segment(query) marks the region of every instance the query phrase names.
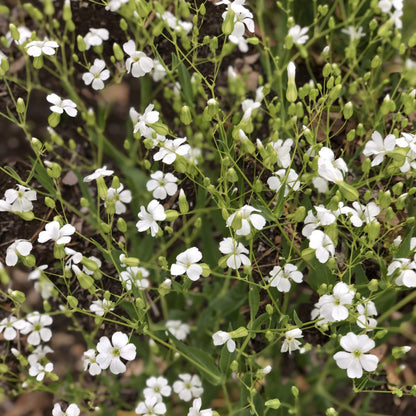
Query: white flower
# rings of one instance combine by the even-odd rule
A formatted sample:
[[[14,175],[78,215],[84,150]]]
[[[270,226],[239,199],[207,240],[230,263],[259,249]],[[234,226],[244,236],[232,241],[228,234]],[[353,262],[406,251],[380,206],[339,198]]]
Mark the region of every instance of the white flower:
[[[70,99],[66,99],[62,100],[63,99],[56,94],[54,92],[53,94],[49,94],[46,98],[49,103],[53,104],[50,108],[51,111],[55,113],[61,114],[65,111],[70,117],[75,117],[77,114],[76,104],[71,100]]]
[[[251,230],[251,226],[258,230],[262,230],[266,223],[265,219],[262,215],[253,213],[254,212],[261,212],[261,211],[249,205],[244,205],[244,206],[231,215],[226,221],[227,227],[232,227],[232,224],[236,215],[241,216],[241,227],[235,230],[237,235],[246,236],[250,234]]]
[[[322,295],[315,307],[317,308],[314,314],[313,319],[318,316],[322,320],[317,323],[320,324],[330,322],[342,321],[348,318],[349,312],[346,305],[351,305],[354,297],[354,292],[345,282],[338,282],[334,287],[332,295]]]
[[[85,352],[83,356],[84,360],[84,371],[89,371],[90,375],[94,376],[100,374],[102,370],[101,369],[100,365],[96,362],[96,352],[94,349],[90,349]]]
[[[193,397],[197,398],[201,396],[203,392],[202,384],[199,377],[197,375],[185,374],[179,374],[179,379],[173,383],[173,388],[174,392],[178,394],[180,399],[184,401],[190,401]]]
[[[110,72],[108,69],[104,69],[106,66],[105,61],[99,59],[95,59],[94,64],[90,67],[89,72],[87,72],[82,75],[82,78],[85,84],[88,85],[92,84],[92,88],[95,90],[100,90],[104,88],[104,83],[103,81],[107,80],[110,76]]]
[[[6,253],[6,257],[5,261],[7,266],[14,266],[17,264],[19,255],[24,256],[28,256],[33,248],[32,244],[28,240],[22,239],[18,239],[7,248]]]
[[[128,336],[120,331],[113,333],[110,343],[109,338],[105,336],[101,337],[97,345],[98,354],[95,361],[100,365],[101,369],[107,369],[109,366],[111,373],[116,374],[124,373],[126,370],[125,364],[121,361],[120,357],[128,361],[134,360],[136,356],[136,347],[133,343],[128,343]]]
[[[60,404],[56,403],[52,411],[52,416],[77,416],[80,414],[80,410],[78,406],[77,405],[73,403],[68,406],[65,412],[62,410]]]
[[[189,152],[190,148],[189,144],[183,144],[187,140],[185,136],[184,138],[178,138],[173,140],[167,139],[163,142],[158,152],[155,153],[153,157],[155,161],[162,160],[163,163],[168,164],[172,164],[176,159],[177,155],[184,156]]]
[[[183,21],[178,19],[175,15],[168,11],[165,11],[161,16],[158,12],[157,15],[164,21],[165,21],[170,28],[178,32],[184,31],[184,33],[188,33],[192,28],[193,26],[191,22],[189,22]]]
[[[147,278],[150,274],[148,270],[143,267],[127,267],[127,269],[120,273],[120,277],[121,281],[125,284],[127,290],[131,290],[133,283],[139,290],[143,290],[148,288],[150,284]]]
[[[171,394],[171,388],[168,384],[168,380],[163,377],[155,377],[153,376],[146,380],[147,387],[143,390],[143,394],[146,399],[152,397],[156,397],[158,401],[162,401],[163,396],[168,398]]]
[[[167,412],[166,406],[163,402],[159,401],[157,397],[155,396],[151,396],[153,397],[147,397],[144,402],[139,402],[135,410],[135,413],[139,414],[142,416],[152,416],[156,414],[159,415],[163,415]]]
[[[159,230],[159,226],[156,221],[162,221],[166,219],[166,215],[163,207],[157,200],[153,200],[148,204],[147,209],[143,206],[141,206],[139,215],[137,216],[141,219],[135,224],[139,232],[142,232],[150,229],[152,237],[156,235]]]
[[[5,199],[5,208],[0,207],[0,211],[7,210],[5,211],[20,212],[28,212],[33,209],[33,205],[31,201],[37,200],[37,195],[35,191],[21,185],[17,185],[18,189],[10,189],[6,190],[4,195]]]
[[[296,71],[296,67],[293,61],[292,61],[287,65],[287,69],[288,81],[295,81]]]
[[[275,266],[269,273],[270,277],[266,278],[270,283],[270,287],[276,287],[278,291],[283,292],[289,292],[291,286],[290,279],[297,283],[301,283],[303,279],[303,275],[298,269],[295,265],[288,263],[283,268],[280,266]]]
[[[87,176],[82,180],[85,182],[90,182],[97,179],[103,177],[110,176],[115,172],[112,170],[108,170],[106,166],[104,166],[101,168],[96,169],[93,173]]]
[[[22,329],[20,330],[22,334],[29,334],[27,341],[30,345],[36,346],[42,342],[47,342],[51,339],[52,335],[52,331],[46,327],[52,324],[53,320],[49,315],[45,314],[42,315],[37,311],[31,313],[26,316],[27,325]]]
[[[335,353],[334,358],[338,366],[343,369],[347,369],[347,375],[351,378],[360,378],[363,373],[363,369],[367,371],[375,371],[379,360],[375,355],[369,354],[364,354],[375,347],[375,342],[366,335],[358,335],[358,336],[351,332],[350,332],[341,338],[340,343],[342,347],[346,352],[343,351]]]
[[[296,25],[289,29],[288,35],[292,37],[294,45],[295,44],[301,45],[306,43],[309,38],[307,34],[309,28],[307,27],[300,28],[302,27],[298,25]]]
[[[47,372],[52,372],[54,367],[52,363],[48,363],[45,365],[40,364],[42,363],[36,362],[32,364],[31,365],[29,369],[29,375],[36,378],[37,381],[42,381],[44,378]]]
[[[387,275],[390,276],[394,274],[398,269],[399,273],[395,280],[395,284],[399,286],[416,287],[416,262],[410,260],[406,258],[397,258],[388,266]]]
[[[13,341],[16,337],[18,332],[28,326],[28,324],[24,319],[19,319],[12,315],[7,316],[9,317],[3,318],[0,322],[0,335],[4,331],[4,338],[8,341]]]
[[[294,191],[298,190],[300,186],[300,182],[298,179],[298,174],[294,171],[296,170],[290,169],[287,173],[286,169],[280,169],[272,176],[268,178],[267,183],[269,185],[270,189],[278,193],[282,185],[285,185],[284,192],[283,196],[286,197],[290,189]]]
[[[298,342],[298,338],[303,338],[302,332],[299,328],[295,328],[295,329],[290,330],[285,333],[285,338],[282,345],[281,350],[281,352],[289,352],[290,355],[292,351],[294,351],[300,349],[301,344],[299,340]]]
[[[350,42],[352,42],[357,39],[361,39],[359,38],[364,37],[367,35],[364,33],[363,34],[363,29],[360,25],[357,30],[353,25],[349,25],[348,27],[341,29],[341,32],[349,36],[350,38]]]
[[[151,72],[151,74],[153,81],[157,82],[164,78],[166,76],[166,72],[165,68],[161,62],[157,59],[154,59],[153,62],[153,68]]]
[[[150,179],[146,184],[147,190],[153,192],[153,197],[161,200],[165,199],[168,195],[170,196],[174,195],[177,191],[178,187],[176,183],[179,179],[169,172],[165,174],[161,171],[157,171],[150,175],[152,179]]]
[[[45,231],[40,232],[38,239],[39,243],[44,243],[50,240],[56,241],[56,244],[67,244],[71,241],[71,237],[75,232],[75,227],[69,224],[65,224],[65,225],[61,227],[58,221],[53,221],[45,225]]]
[[[190,408],[187,416],[212,416],[213,413],[211,409],[205,409],[201,410],[201,407],[202,403],[201,398],[193,399],[193,403],[191,408]]]
[[[396,143],[396,137],[392,134],[387,135],[384,141],[381,135],[378,131],[374,131],[371,137],[372,140],[368,141],[365,146],[363,152],[364,156],[370,156],[375,155],[376,157],[371,161],[371,166],[375,166],[380,165],[383,161],[384,157],[387,153],[392,151],[395,147]]]
[[[313,206],[316,211],[316,216],[314,215],[312,210],[309,210],[306,217],[304,221],[304,226],[302,230],[302,235],[309,238],[314,230],[321,226],[326,226],[331,224],[335,222],[336,218],[334,214],[329,210],[322,205],[317,206]]]
[[[319,152],[318,165],[318,174],[327,181],[336,183],[344,181],[344,175],[349,171],[345,162],[342,158],[336,159],[332,150],[324,146]]]
[[[120,184],[119,188],[116,189],[112,187],[108,188],[106,197],[105,202],[105,207],[110,202],[115,204],[115,213],[118,215],[124,214],[126,211],[126,207],[124,204],[130,203],[132,199],[132,195],[130,190],[124,190],[124,185]]]
[[[269,365],[267,366],[262,369],[262,373],[266,375],[268,374],[272,371],[272,367],[273,366]]]
[[[166,323],[166,327],[171,334],[176,338],[181,341],[185,340],[187,336],[188,336],[190,332],[190,328],[189,325],[184,323],[179,320],[168,320]]]
[[[109,0],[107,6],[104,8],[107,10],[113,11],[117,11],[121,6],[123,4],[129,3],[127,2],[130,0]]]
[[[233,269],[237,269],[242,265],[240,264],[247,265],[251,265],[250,259],[246,256],[249,252],[243,245],[242,243],[238,243],[237,241],[230,237],[222,239],[219,245],[219,251],[223,254],[228,255],[226,263],[228,267]]]
[[[362,302],[364,302],[357,305],[357,311],[359,315],[356,322],[358,326],[365,329],[369,331],[373,330],[377,325],[377,320],[370,316],[377,316],[377,311],[374,302],[365,298],[361,299]]]
[[[103,316],[108,312],[114,310],[114,303],[106,299],[99,299],[97,300],[92,302],[89,308],[91,312],[92,312],[99,316]]]
[[[32,41],[25,45],[25,47],[29,56],[38,57],[42,55],[43,54],[49,56],[56,54],[56,50],[54,50],[60,46],[57,42],[48,40],[49,39],[46,39],[42,41]]]
[[[28,357],[28,362],[32,365],[37,362],[39,362],[45,358],[48,353],[52,353],[54,352],[49,346],[45,346],[39,345]]]
[[[352,204],[354,209],[348,208],[341,208],[341,212],[351,214],[349,218],[354,227],[361,227],[365,221],[367,225],[371,222],[377,222],[376,216],[380,214],[380,207],[374,202],[370,202],[367,206],[363,205],[357,201]]]
[[[236,345],[235,341],[232,339],[230,333],[223,331],[218,331],[212,335],[213,343],[216,346],[222,345],[226,343],[228,351],[231,353],[235,351]]]
[[[249,120],[251,117],[253,111],[261,106],[261,102],[257,102],[251,99],[247,99],[242,102],[243,117],[241,118],[244,120]]]
[[[403,6],[403,0],[381,0],[378,2],[378,6],[384,14],[390,12],[392,7],[397,10],[402,10]]]
[[[89,50],[91,46],[98,46],[102,44],[104,40],[105,41],[109,39],[109,32],[107,29],[103,28],[90,28],[89,32],[84,36],[84,41],[86,45],[86,49]]]
[[[7,32],[6,37],[6,38],[8,42],[8,46],[10,46],[12,42],[14,42],[18,45],[22,45],[31,37],[32,33],[28,28],[24,26],[19,26],[21,27],[17,27],[20,37],[19,35],[19,40],[17,40],[17,41],[13,39],[10,31]]]
[[[177,255],[176,259],[176,263],[171,265],[170,273],[175,276],[186,274],[188,278],[194,281],[198,280],[203,270],[199,264],[195,264],[202,260],[202,254],[198,248],[192,247]]]
[[[316,250],[316,254],[315,254],[317,258],[320,263],[326,263],[328,260],[330,255],[334,256],[335,252],[335,248],[334,244],[328,235],[323,232],[319,230],[314,230],[309,237],[309,247]]]
[[[147,125],[155,123],[159,120],[159,112],[154,109],[154,104],[149,104],[146,108],[143,114],[136,112],[134,108],[130,108],[130,117],[134,125],[133,133],[139,131],[142,136],[146,138],[151,138],[154,131],[152,128]]]
[[[151,71],[153,67],[153,61],[151,58],[147,57],[145,53],[140,51],[137,51],[134,40],[131,39],[127,42],[123,44],[123,49],[129,56],[126,61],[126,66],[127,72],[132,74],[132,76],[137,78],[143,76]]]
[[[65,270],[67,270],[71,269],[73,264],[79,264],[81,261],[83,257],[81,253],[77,252],[71,248],[65,247],[65,253],[69,256],[66,261],[64,266]]]
[[[271,147],[275,150],[277,157],[277,162],[279,166],[285,169],[289,167],[291,160],[291,153],[290,155],[291,148],[294,142],[291,138],[285,140],[279,139],[276,141],[271,142]]]

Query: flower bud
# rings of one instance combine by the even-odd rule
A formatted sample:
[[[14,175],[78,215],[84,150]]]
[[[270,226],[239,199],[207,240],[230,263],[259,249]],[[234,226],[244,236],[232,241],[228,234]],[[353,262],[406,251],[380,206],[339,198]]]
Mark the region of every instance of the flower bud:
[[[230,333],[231,338],[237,338],[246,337],[248,334],[248,330],[244,327],[239,327],[239,328],[231,332]]]
[[[16,102],[16,111],[20,114],[21,114],[25,113],[26,109],[25,103],[23,99],[20,97],[19,97]]]
[[[351,101],[350,101],[346,103],[343,110],[343,115],[345,120],[347,120],[351,118],[353,114],[353,105]]]
[[[45,166],[46,164],[47,168],[46,170],[49,177],[54,178],[59,178],[61,175],[62,169],[60,165],[55,162],[53,162],[45,161]]]
[[[187,214],[189,211],[189,204],[188,204],[186,196],[183,190],[184,189],[180,189],[179,194],[179,209],[181,214]]]
[[[235,13],[230,7],[227,12],[224,20],[222,24],[222,32],[226,35],[230,35],[233,31],[234,27],[234,23]]]
[[[84,38],[80,35],[78,35],[77,38],[77,47],[80,52],[85,52],[86,50],[86,44]]]
[[[120,261],[125,265],[129,267],[135,267],[139,266],[140,262],[141,261],[137,258],[135,257],[128,257],[121,255],[120,257]]]
[[[186,125],[190,125],[192,122],[192,117],[191,112],[189,106],[185,105],[180,109],[180,119],[182,123]]]
[[[26,298],[25,294],[22,292],[18,290],[10,290],[9,289],[8,294],[14,302],[19,303],[17,304],[22,304],[25,302]]]
[[[10,24],[9,27],[9,29],[12,39],[16,41],[19,41],[20,37],[20,33],[17,28],[14,24]]]
[[[343,181],[338,181],[337,184],[344,198],[345,198],[349,201],[358,201],[359,197],[359,194],[357,190],[351,185],[350,185]]]
[[[292,386],[291,389],[291,391],[294,397],[297,398],[299,395],[299,390],[296,386]]]
[[[73,296],[67,296],[67,301],[70,307],[74,309],[77,308],[78,304],[78,300]]]
[[[127,230],[127,225],[126,221],[122,218],[120,216],[117,221],[117,228],[120,232],[125,233]]]
[[[372,292],[377,291],[378,289],[378,280],[376,279],[372,279],[368,284],[368,289]]]
[[[294,63],[290,61],[287,67],[288,79],[288,84],[286,94],[286,99],[291,103],[296,101],[297,97],[297,90],[295,80],[296,68]]]
[[[272,399],[265,402],[265,406],[272,409],[279,409],[281,405],[281,404],[280,400],[276,398],[277,399]]]

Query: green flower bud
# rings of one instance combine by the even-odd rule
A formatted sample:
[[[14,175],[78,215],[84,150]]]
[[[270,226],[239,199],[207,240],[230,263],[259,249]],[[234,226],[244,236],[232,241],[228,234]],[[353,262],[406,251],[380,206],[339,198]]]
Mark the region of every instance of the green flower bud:
[[[222,24],[222,31],[225,35],[229,35],[233,32],[234,26],[234,22],[235,14],[234,12],[231,8],[227,10],[226,16]]]
[[[74,309],[77,308],[78,304],[78,300],[73,296],[68,296],[67,299],[68,305],[72,308]]]
[[[178,211],[174,210],[165,210],[166,218],[165,220],[171,222],[169,221],[174,221],[178,218],[179,214]]]
[[[113,43],[113,53],[117,61],[120,61],[124,59],[124,54],[122,49],[118,43]]]
[[[9,27],[9,29],[12,39],[16,41],[19,41],[20,37],[20,34],[17,28],[14,24],[10,24]]]
[[[81,264],[82,264],[86,267],[93,272],[98,271],[99,269],[99,267],[97,263],[93,260],[86,257],[82,257]]]
[[[182,106],[182,107],[180,111],[180,119],[182,123],[186,125],[190,125],[192,122],[192,115],[190,109],[187,105]]]
[[[343,181],[341,181],[337,183],[337,184],[344,198],[345,198],[349,201],[357,201],[359,198],[359,194],[357,190],[351,185],[350,185]]]
[[[391,196],[390,190],[389,190],[385,192],[381,190],[378,194],[378,200],[381,208],[385,209],[391,206],[392,199]]]
[[[58,178],[61,176],[62,170],[61,166],[55,162],[53,162],[45,161],[45,166],[46,164],[47,168],[46,170],[49,177],[54,178]]]
[[[83,289],[89,289],[94,285],[94,281],[93,277],[90,276],[81,271],[79,271],[76,275],[78,281]]]
[[[121,261],[121,262],[127,266],[131,267],[135,267],[139,266],[140,262],[141,261],[137,258],[135,257],[128,257],[124,256]]]
[[[372,292],[377,291],[378,289],[378,280],[376,279],[372,279],[368,284],[368,289]]]
[[[120,232],[125,233],[127,230],[127,225],[126,221],[122,218],[120,216],[117,221],[117,228]]]
[[[160,122],[156,122],[156,123],[151,124],[151,126],[156,132],[157,133],[163,136],[165,136],[169,134],[169,127],[166,125]]]
[[[331,101],[335,101],[340,95],[342,89],[342,85],[335,85],[337,86],[333,87],[329,93],[329,98]]]
[[[120,26],[121,30],[126,31],[127,31],[128,27],[128,25],[125,19],[123,17],[120,21]]]
[[[364,231],[368,233],[368,237],[370,241],[375,241],[375,239],[379,236],[381,227],[379,222],[373,221],[371,222],[365,226]]]
[[[33,212],[31,211],[26,211],[28,212],[23,212],[17,213],[16,211],[16,213],[18,216],[26,221],[32,221],[35,217]]]
[[[343,110],[343,115],[345,120],[347,120],[351,118],[353,114],[353,105],[351,101],[350,101],[346,103]]]
[[[19,97],[16,102],[16,111],[20,114],[24,114],[26,110],[26,106],[24,100],[20,97]]]
[[[16,303],[21,305],[22,304],[25,302],[26,298],[25,294],[22,292],[18,290],[12,290],[14,291],[9,291],[8,294],[12,300]]]
[[[10,281],[10,277],[6,271],[3,266],[0,266],[0,282],[4,285],[8,285]]]
[[[382,61],[378,55],[375,55],[371,62],[371,68],[374,69],[380,67],[382,63]]]
[[[272,399],[265,402],[265,406],[272,409],[279,409],[281,405],[281,404],[280,400],[276,398],[277,399]]]
[[[306,262],[310,262],[311,260],[315,258],[315,250],[311,248],[307,248],[303,250],[302,249],[301,255],[302,259]]]
[[[64,250],[64,245],[60,244],[55,244],[54,247],[54,258],[59,259],[57,260],[62,259],[66,257],[65,248]]]
[[[85,52],[86,50],[86,44],[83,37],[80,35],[78,35],[77,38],[77,47],[80,52]]]
[[[109,224],[102,222],[101,221],[100,226],[101,230],[106,234],[109,234],[111,232],[111,228]]]
[[[63,16],[62,14],[63,19],[65,22],[69,22],[72,18],[72,12],[69,0],[65,0],[63,8]]]
[[[55,10],[53,5],[52,0],[43,0],[44,8],[44,12],[47,16],[51,16],[53,15]]]
[[[291,389],[291,391],[294,397],[297,398],[299,395],[299,390],[296,386],[292,386]]]
[[[183,190],[184,189],[180,189],[179,194],[179,209],[181,214],[187,214],[189,211],[189,204],[188,204],[186,196]]]
[[[325,413],[325,416],[338,416],[338,412],[332,407],[330,408],[328,408]]]
[[[237,338],[246,337],[248,334],[248,330],[244,327],[239,327],[239,328],[229,333],[232,338]]]
[[[61,114],[53,112],[49,115],[48,120],[48,122],[49,126],[53,128],[59,125],[61,118]]]
[[[266,304],[266,313],[270,315],[272,315],[274,313],[274,309],[272,305],[270,304]]]
[[[401,195],[403,192],[403,182],[397,182],[392,188],[393,194],[396,196]]]

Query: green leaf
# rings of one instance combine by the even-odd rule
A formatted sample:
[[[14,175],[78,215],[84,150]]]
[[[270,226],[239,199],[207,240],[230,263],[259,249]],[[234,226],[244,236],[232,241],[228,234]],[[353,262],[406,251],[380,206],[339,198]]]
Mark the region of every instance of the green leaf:
[[[172,54],[173,70],[176,66],[178,71],[179,76],[179,80],[182,90],[182,92],[189,107],[192,108],[194,107],[194,99],[192,87],[191,82],[191,78],[189,72],[183,63],[183,62],[178,59],[176,55]]]
[[[331,272],[326,264],[320,263],[317,259],[313,259],[313,260],[309,262],[310,270],[307,277],[306,282],[310,285],[312,289],[316,290],[323,284],[334,284],[336,279],[336,278]]]
[[[51,197],[55,197],[56,195],[56,190],[54,184],[52,180],[47,173],[46,169],[44,167],[41,163],[36,163],[35,161],[34,170],[34,175],[38,182],[49,192]]]
[[[293,316],[295,323],[299,329],[300,328],[301,328],[303,324],[303,323],[299,318],[297,314],[296,310],[293,311]]]
[[[413,235],[414,230],[414,226],[412,226],[403,242],[401,244],[398,251],[397,250],[396,258],[405,258],[409,256],[410,252],[410,242]]]
[[[231,363],[232,362],[235,355],[235,353],[230,353],[226,345],[224,345],[221,351],[221,354],[219,362],[219,366],[221,370],[221,371],[225,376],[229,376],[230,375],[232,371],[230,367]]]
[[[222,376],[212,357],[206,352],[199,348],[192,347],[187,345],[172,337],[171,339],[180,354],[184,358],[200,370],[203,375],[207,380],[209,382],[214,385],[219,385],[222,381]]]

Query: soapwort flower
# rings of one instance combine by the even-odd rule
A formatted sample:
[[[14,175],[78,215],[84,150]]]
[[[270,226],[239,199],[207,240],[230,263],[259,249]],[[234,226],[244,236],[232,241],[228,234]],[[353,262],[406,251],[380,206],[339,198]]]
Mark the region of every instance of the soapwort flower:
[[[242,243],[239,243],[231,237],[227,237],[222,240],[219,245],[219,251],[223,254],[227,255],[226,263],[229,268],[236,269],[240,268],[241,265],[251,265],[250,259],[245,255],[250,253],[243,245]]]
[[[193,400],[192,407],[190,408],[187,416],[212,416],[213,412],[212,413],[212,409],[205,409],[201,410],[202,402],[201,398],[197,398]]]
[[[84,41],[86,46],[86,50],[88,50],[93,46],[98,46],[102,44],[104,40],[105,41],[109,39],[109,32],[107,29],[103,28],[90,28],[88,33],[84,36]]]
[[[245,205],[234,213],[230,215],[226,222],[227,227],[231,227],[235,229],[237,235],[245,236],[249,235],[251,231],[251,227],[257,230],[261,230],[265,226],[266,222],[265,218],[261,215],[254,212],[261,212],[260,210],[253,207],[249,205]],[[236,217],[237,216],[241,217],[241,227],[236,228],[233,224],[233,222]]]
[[[341,346],[345,351],[338,352],[333,356],[338,366],[342,369],[346,369],[349,378],[360,378],[363,373],[363,369],[366,371],[375,371],[379,360],[377,356],[370,354],[364,354],[366,353],[375,347],[375,342],[366,335],[357,335],[351,332],[342,337],[340,341]]]
[[[51,339],[52,335],[52,331],[46,327],[51,325],[53,321],[52,317],[46,314],[41,314],[37,311],[34,311],[26,316],[27,325],[19,331],[25,335],[29,334],[27,341],[30,345],[36,346],[43,342],[47,342]]]
[[[36,57],[40,57],[41,55],[45,55],[50,56],[55,54],[56,53],[56,49],[59,48],[59,44],[55,41],[51,41],[47,39],[45,39],[41,41],[33,41],[26,44],[25,47],[29,56]]]
[[[38,237],[38,240],[41,244],[53,239],[57,245],[63,244],[67,244],[71,241],[71,237],[75,232],[75,227],[70,224],[66,224],[61,227],[58,221],[53,221],[45,225],[45,230],[41,232]]]
[[[126,370],[126,365],[120,360],[122,358],[128,361],[134,360],[136,356],[136,347],[133,343],[128,343],[128,336],[119,331],[112,335],[111,342],[107,336],[101,337],[97,345],[98,354],[95,361],[100,365],[101,369],[105,369],[110,368],[110,371],[114,374],[124,373]]]
[[[166,321],[166,327],[169,332],[176,338],[181,341],[185,340],[189,334],[190,333],[190,329],[189,325],[179,320],[170,320]]]
[[[115,172],[112,170],[107,169],[107,165],[106,167],[105,165],[101,168],[96,169],[93,173],[87,176],[82,180],[85,182],[90,182],[97,179],[103,177],[110,176]]]
[[[127,42],[123,44],[123,49],[129,56],[126,61],[126,66],[127,72],[132,74],[132,76],[137,78],[141,77],[150,72],[153,68],[154,63],[152,59],[148,57],[144,52],[138,51],[136,49],[135,43],[132,39]]]
[[[301,342],[297,339],[302,338],[303,338],[302,332],[299,328],[295,328],[291,330],[290,330],[285,333],[285,338],[282,345],[281,350],[281,352],[289,352],[290,355],[292,351],[293,351],[301,349],[300,348]]]
[[[185,374],[179,374],[179,379],[173,383],[173,389],[176,394],[178,394],[180,399],[184,401],[189,401],[193,398],[197,398],[201,396],[203,392],[202,384],[199,377],[197,375]]]
[[[149,104],[146,108],[143,114],[138,113],[133,107],[130,110],[129,114],[134,126],[133,134],[140,130],[140,135],[146,138],[151,138],[154,131],[149,125],[155,123],[159,120],[159,112],[154,109],[154,104]]]
[[[6,189],[4,196],[4,200],[0,200],[0,211],[23,212],[28,212],[32,210],[33,206],[32,201],[37,200],[37,196],[36,191],[21,185],[17,185],[17,189]]]
[[[314,230],[309,237],[309,247],[316,250],[315,254],[317,258],[320,263],[326,263],[330,256],[334,256],[335,252],[335,248],[334,244],[328,235],[323,232],[319,230]]]
[[[140,220],[135,224],[139,232],[142,232],[150,229],[153,238],[159,231],[159,226],[156,221],[162,221],[166,219],[166,215],[163,207],[157,200],[153,200],[148,204],[147,209],[143,206],[141,206],[138,216]]]
[[[392,134],[387,135],[384,140],[381,135],[378,131],[374,131],[371,136],[371,140],[367,142],[362,153],[366,156],[377,156],[371,161],[371,166],[375,166],[379,165],[383,162],[385,155],[389,152],[393,151],[396,145],[396,137]]]
[[[302,45],[306,43],[309,38],[308,34],[307,33],[309,29],[308,27],[302,27],[298,25],[296,25],[289,29],[288,34],[290,37],[291,35],[294,44]]]
[[[18,239],[7,248],[6,253],[6,266],[14,266],[17,264],[19,255],[22,256],[28,256],[30,253],[33,247],[29,240],[22,239]]]
[[[178,187],[176,183],[179,179],[171,173],[167,173],[165,174],[161,171],[156,171],[150,175],[151,179],[146,183],[147,190],[153,192],[152,194],[155,199],[164,200],[168,195],[170,196],[174,195],[177,191]]]
[[[270,287],[276,287],[278,291],[283,292],[289,292],[291,285],[291,280],[297,283],[301,283],[303,279],[303,275],[296,266],[288,262],[283,268],[280,266],[275,266],[269,273],[269,277],[265,278],[270,282]]]
[[[176,263],[172,264],[170,271],[172,275],[176,276],[186,274],[190,280],[195,281],[199,279],[201,275],[203,270],[201,266],[197,264],[202,258],[202,254],[198,248],[192,247],[177,255],[176,259]]]
[[[61,114],[65,111],[70,117],[75,117],[77,114],[77,108],[76,110],[77,105],[71,100],[70,99],[66,99],[62,100],[63,99],[56,94],[54,92],[53,94],[49,94],[46,98],[49,103],[53,104],[50,108],[51,111],[55,113]]]
[[[83,73],[82,78],[86,85],[92,85],[93,90],[100,90],[104,88],[104,83],[103,81],[107,80],[110,76],[110,72],[106,67],[105,61],[100,59],[95,59],[93,65],[89,68],[89,72]]]
[[[167,412],[166,406],[163,402],[159,401],[155,395],[150,397],[145,397],[145,401],[139,402],[134,412],[143,416],[163,415]]]
[[[213,343],[216,347],[222,345],[226,343],[228,351],[231,353],[235,351],[236,345],[235,341],[232,338],[230,333],[223,331],[218,331],[212,335]]]
[[[79,407],[75,404],[73,403],[68,406],[65,412],[61,408],[60,404],[56,403],[52,411],[52,416],[79,416],[80,412],[80,411]]]
[[[146,380],[146,385],[147,387],[143,390],[143,394],[146,399],[152,397],[156,397],[158,401],[162,401],[162,397],[170,397],[172,389],[168,384],[168,380],[163,377],[156,377],[152,376]]]

